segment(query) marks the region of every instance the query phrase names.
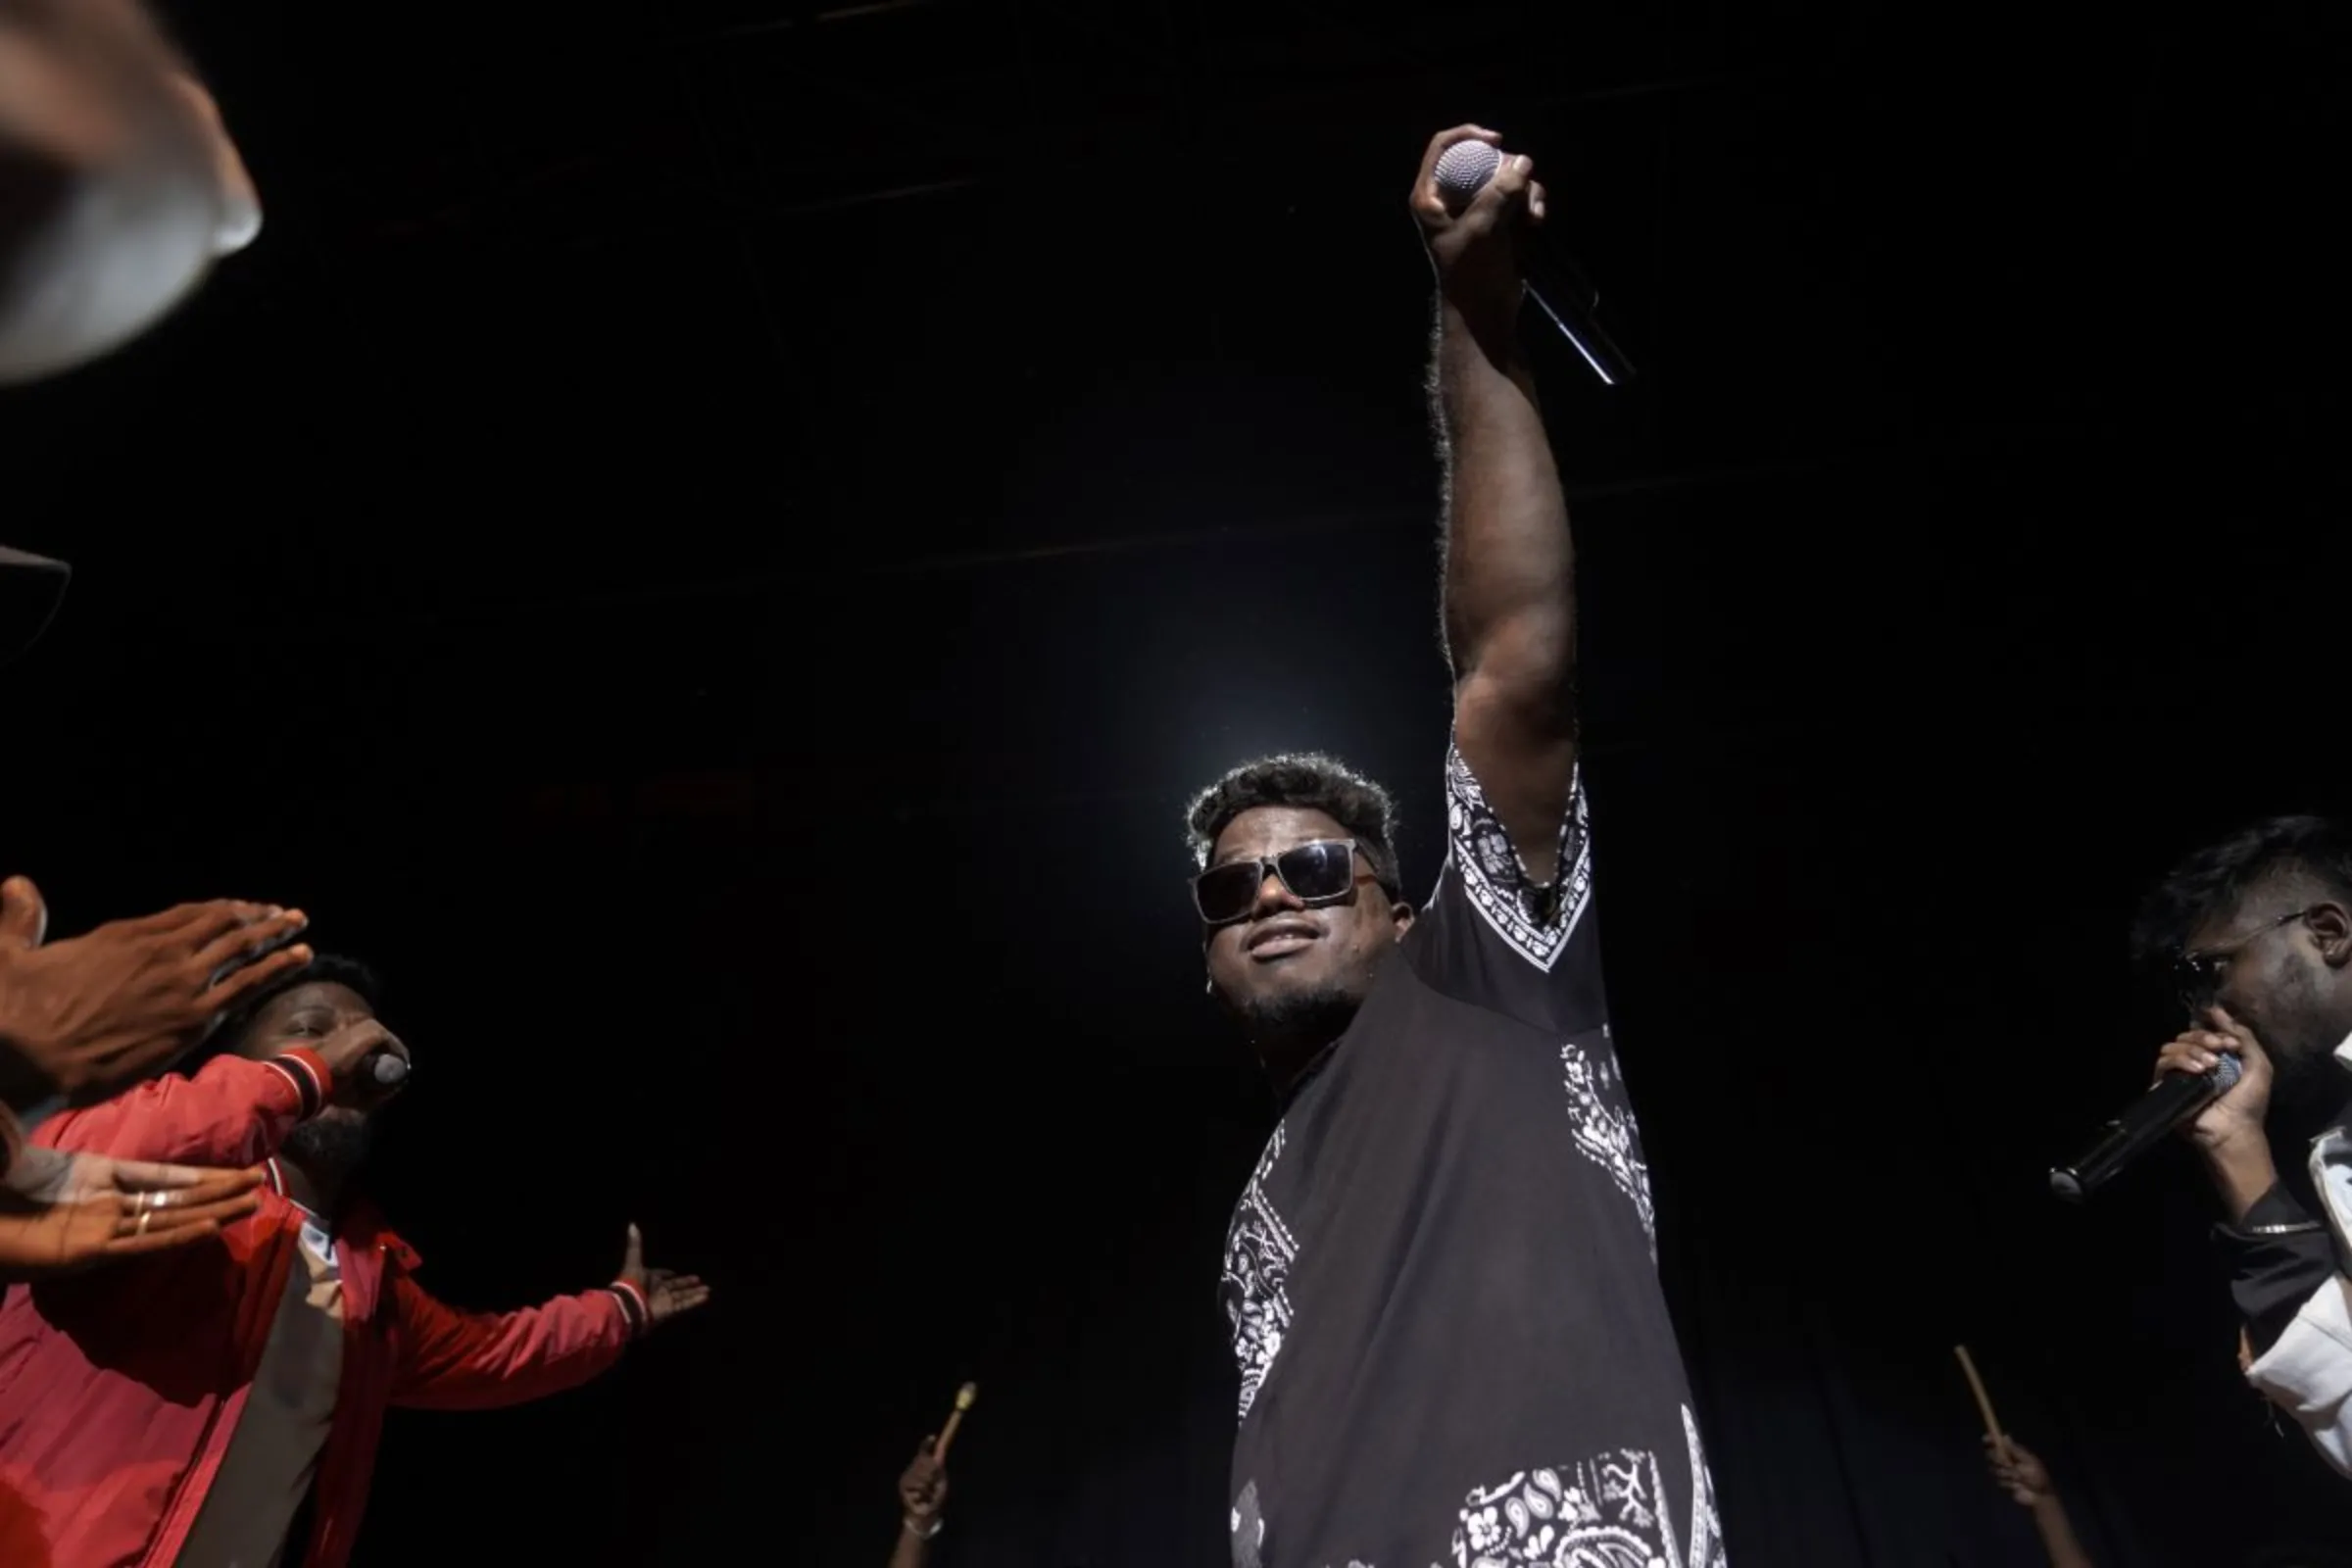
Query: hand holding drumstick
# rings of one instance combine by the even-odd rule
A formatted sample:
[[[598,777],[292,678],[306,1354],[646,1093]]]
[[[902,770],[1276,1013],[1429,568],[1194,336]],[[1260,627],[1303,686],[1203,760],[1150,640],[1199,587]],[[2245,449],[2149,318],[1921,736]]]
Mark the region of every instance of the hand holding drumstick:
[[[944,1526],[943,1513],[949,1491],[944,1461],[965,1412],[976,1402],[976,1386],[968,1382],[959,1389],[950,1418],[939,1435],[925,1439],[899,1483],[899,1493],[903,1510],[902,1530],[891,1560],[891,1568],[921,1568],[927,1561],[931,1543]]]
[[[2052,1568],[2096,1568],[2080,1542],[2043,1462],[2001,1430],[1984,1383],[1965,1346],[1954,1348],[1971,1388],[1984,1427],[1984,1442],[1992,1478],[2014,1500],[2031,1511]]]

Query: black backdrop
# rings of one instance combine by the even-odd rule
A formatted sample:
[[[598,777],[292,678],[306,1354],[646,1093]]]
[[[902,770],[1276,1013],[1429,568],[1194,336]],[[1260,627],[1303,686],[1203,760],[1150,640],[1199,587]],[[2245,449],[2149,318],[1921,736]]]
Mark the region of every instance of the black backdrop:
[[[395,1419],[362,1560],[882,1561],[904,1458],[974,1377],[942,1567],[1218,1562],[1232,1387],[1212,1298],[1217,1241],[1271,1107],[1201,999],[1176,810],[1190,785],[1254,750],[1328,745],[1400,787],[1412,879],[1434,876],[1445,687],[1433,641],[1432,482],[1418,394],[1427,278],[1397,199],[1427,130],[1475,114],[1542,156],[1644,378],[1609,399],[1544,360],[1585,560],[1587,700],[1610,984],[1658,1185],[1664,1261],[1743,1565],[2032,1563],[2025,1520],[1984,1483],[1953,1343],[1973,1346],[2011,1427],[2056,1465],[2100,1563],[2233,1563],[2271,1538],[2352,1535],[2343,1493],[2241,1386],[2193,1170],[2167,1160],[2083,1214],[2051,1203],[2041,1174],[2135,1083],[2166,1025],[2123,972],[2121,930],[2138,882],[2201,833],[2273,808],[2344,809],[2339,297],[2328,244],[2343,41],[2320,13],[2282,6],[2075,29],[1985,15],[1938,31],[1845,8],[1577,14],[1462,6],[1375,26],[1301,7],[1133,11],[936,5],[842,20],[705,7],[341,16],[269,5],[183,15],[271,205],[265,238],[175,324],[113,365],[0,404],[8,537],[82,567],[60,627],[8,680],[7,858],[50,888],[61,928],[215,891],[304,903],[320,939],[378,959],[421,1071],[392,1122],[378,1185],[452,1300],[500,1305],[607,1278],[627,1219],[720,1298],[602,1385],[525,1411]]]

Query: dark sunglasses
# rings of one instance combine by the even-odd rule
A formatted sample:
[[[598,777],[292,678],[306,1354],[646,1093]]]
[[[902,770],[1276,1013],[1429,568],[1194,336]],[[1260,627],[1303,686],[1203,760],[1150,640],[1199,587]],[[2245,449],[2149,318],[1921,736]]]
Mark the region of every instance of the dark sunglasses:
[[[2174,988],[2181,1004],[2194,1015],[2211,1005],[2219,989],[2221,976],[2229,960],[2258,939],[2281,927],[2303,920],[2315,911],[2312,907],[2292,911],[2224,945],[2182,953],[2172,961],[2171,972]]]
[[[1351,892],[1357,880],[1354,865],[1358,845],[1353,839],[1312,841],[1288,849],[1273,857],[1229,861],[1206,869],[1192,880],[1193,899],[1203,921],[1213,926],[1232,923],[1250,915],[1269,870],[1294,897],[1310,906],[1341,902]]]

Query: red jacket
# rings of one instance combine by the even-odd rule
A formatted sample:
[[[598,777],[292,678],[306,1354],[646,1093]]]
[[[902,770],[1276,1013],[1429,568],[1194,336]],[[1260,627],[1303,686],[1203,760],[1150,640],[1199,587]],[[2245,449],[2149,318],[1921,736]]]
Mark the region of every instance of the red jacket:
[[[212,1241],[94,1273],[10,1289],[0,1308],[0,1563],[16,1568],[166,1568],[186,1539],[233,1434],[294,1264],[303,1210],[285,1198],[273,1158],[260,1210]],[[412,1281],[418,1257],[363,1206],[348,1214],[336,1237],[345,1313],[345,1345],[335,1415],[317,1469],[313,1530],[305,1562],[315,1568],[342,1568],[365,1507],[385,1408],[488,1408],[526,1401],[580,1384],[615,1363],[646,1311],[634,1286],[618,1284],[512,1313],[473,1315],[441,1304]],[[38,1129],[33,1141],[69,1150],[230,1168],[268,1159],[285,1135],[332,1092],[326,1067],[317,1054],[300,1049],[270,1062],[216,1057],[192,1077],[165,1076],[95,1107],[61,1114]]]

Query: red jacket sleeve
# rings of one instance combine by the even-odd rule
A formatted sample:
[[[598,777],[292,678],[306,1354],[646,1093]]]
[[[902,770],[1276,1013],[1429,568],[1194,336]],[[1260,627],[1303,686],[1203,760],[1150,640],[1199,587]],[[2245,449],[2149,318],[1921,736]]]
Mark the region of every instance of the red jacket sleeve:
[[[386,1275],[399,1330],[391,1397],[394,1405],[435,1409],[480,1409],[524,1403],[585,1383],[617,1363],[642,1319],[633,1302],[624,1302],[624,1285],[559,1298],[540,1306],[503,1313],[466,1313],[440,1302],[399,1270]]]
[[[265,1062],[223,1055],[207,1062],[191,1077],[173,1074],[146,1081],[100,1104],[60,1113],[36,1128],[31,1141],[64,1151],[217,1167],[246,1167],[271,1155],[291,1129],[322,1106],[332,1088],[331,1074],[321,1057],[307,1048],[297,1048]]]

